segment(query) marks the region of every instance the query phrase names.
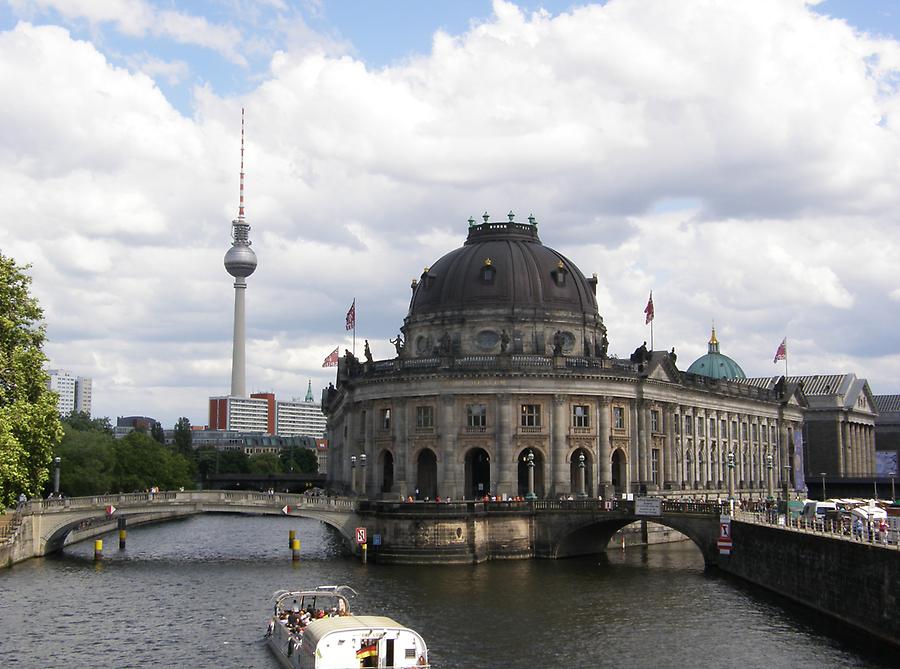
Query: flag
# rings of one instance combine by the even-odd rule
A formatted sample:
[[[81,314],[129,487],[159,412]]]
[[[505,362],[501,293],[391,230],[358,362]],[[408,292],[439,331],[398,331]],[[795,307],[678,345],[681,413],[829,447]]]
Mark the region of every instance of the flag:
[[[339,355],[339,347],[336,347],[325,359],[321,367],[330,367],[338,365]]]
[[[357,651],[356,650],[356,655],[357,659],[362,659],[370,657],[377,657],[377,643],[372,643],[372,644],[364,646]]]
[[[654,318],[654,307],[652,297],[652,292],[651,290],[647,305],[645,308],[644,312],[646,315],[645,324],[649,324]]]
[[[347,313],[346,318],[346,330],[350,330],[355,329],[355,298],[353,302]]]
[[[774,358],[773,363],[777,363],[777,361],[786,359],[786,339],[785,337],[778,347]]]

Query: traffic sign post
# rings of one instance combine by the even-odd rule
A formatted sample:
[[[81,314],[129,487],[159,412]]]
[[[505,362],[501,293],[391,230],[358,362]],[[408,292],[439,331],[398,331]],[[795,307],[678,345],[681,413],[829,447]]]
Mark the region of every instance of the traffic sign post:
[[[362,545],[367,543],[367,533],[365,527],[359,527],[355,529],[356,537],[356,541],[358,545]]]
[[[733,548],[733,542],[731,530],[731,518],[727,516],[721,516],[720,521],[720,533],[717,541],[717,545],[720,555],[730,555]]]

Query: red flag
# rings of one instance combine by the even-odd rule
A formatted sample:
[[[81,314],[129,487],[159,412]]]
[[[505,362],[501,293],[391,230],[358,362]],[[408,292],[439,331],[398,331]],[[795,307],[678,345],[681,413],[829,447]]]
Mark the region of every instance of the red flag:
[[[346,318],[346,330],[350,330],[355,329],[355,298],[353,302],[347,313]]]
[[[339,347],[336,347],[333,352],[328,355],[325,359],[323,363],[322,367],[329,367],[338,365],[339,353]]]
[[[785,337],[778,347],[774,358],[773,363],[777,363],[777,361],[786,359],[786,339]]]
[[[647,305],[645,308],[644,312],[646,315],[645,324],[649,324],[654,318],[654,307],[652,297],[652,292],[651,290]]]

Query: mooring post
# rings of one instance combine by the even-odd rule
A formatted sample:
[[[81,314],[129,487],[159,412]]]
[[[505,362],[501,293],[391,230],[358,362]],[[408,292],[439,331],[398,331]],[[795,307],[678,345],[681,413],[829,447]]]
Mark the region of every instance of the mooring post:
[[[117,520],[118,531],[119,545],[119,550],[125,550],[126,546],[126,538],[127,534],[126,527],[126,518],[123,516],[119,516]]]
[[[292,561],[296,562],[300,560],[300,549],[301,547],[299,539],[293,538],[291,541]]]
[[[296,537],[296,532],[294,529],[290,529],[292,530],[289,530],[289,548],[293,548],[293,543]]]
[[[363,543],[361,546],[361,559],[363,564],[367,564],[367,543]]]
[[[94,560],[98,561],[102,560],[103,556],[103,539],[96,539],[94,543]]]

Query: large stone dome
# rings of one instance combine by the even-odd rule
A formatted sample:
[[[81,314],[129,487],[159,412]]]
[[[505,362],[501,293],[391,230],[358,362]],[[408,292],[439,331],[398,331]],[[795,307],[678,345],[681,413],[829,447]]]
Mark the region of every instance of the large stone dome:
[[[576,265],[560,253],[542,244],[533,217],[526,223],[515,223],[511,214],[508,222],[486,222],[476,225],[471,219],[468,237],[463,246],[448,253],[422,272],[421,277],[412,283],[413,293],[404,327],[410,356],[432,355],[443,340],[456,353],[494,353],[502,351],[502,340],[508,336],[509,352],[544,354],[552,352],[554,337],[559,331],[565,353],[572,355],[596,355],[605,332],[596,302],[596,276],[588,280]]]

